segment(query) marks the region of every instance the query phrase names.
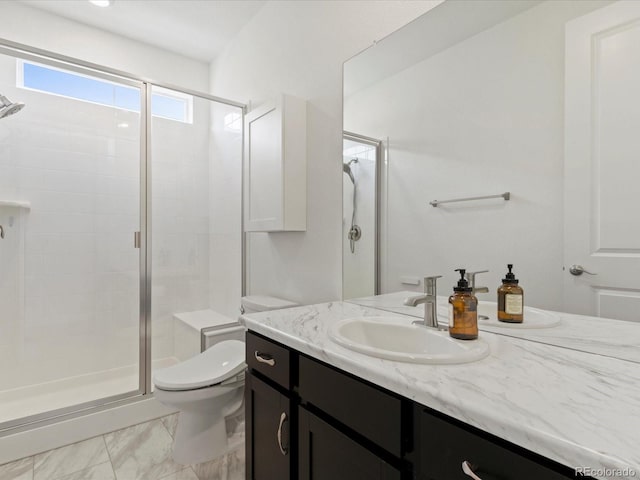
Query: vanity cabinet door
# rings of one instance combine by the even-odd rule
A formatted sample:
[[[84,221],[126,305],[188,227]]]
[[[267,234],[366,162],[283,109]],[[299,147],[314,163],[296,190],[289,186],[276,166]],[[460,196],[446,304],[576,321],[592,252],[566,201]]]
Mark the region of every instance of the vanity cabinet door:
[[[291,429],[291,400],[250,373],[246,377],[245,395],[246,399],[246,456],[247,480],[290,480],[291,475],[292,456],[296,453],[291,451],[290,433]]]
[[[402,402],[400,398],[319,362],[301,355],[299,361],[299,393],[302,400],[324,412],[328,415],[399,458],[402,454]]]
[[[419,409],[419,434],[417,464],[417,480],[469,480],[474,477],[462,471],[462,462],[468,462],[476,476],[483,480],[564,480],[575,477],[571,469],[541,457],[537,461],[532,453],[525,455],[493,442],[479,435],[439,417],[423,409]]]
[[[401,480],[401,472],[342,433],[300,406],[298,411],[299,465],[298,480]]]

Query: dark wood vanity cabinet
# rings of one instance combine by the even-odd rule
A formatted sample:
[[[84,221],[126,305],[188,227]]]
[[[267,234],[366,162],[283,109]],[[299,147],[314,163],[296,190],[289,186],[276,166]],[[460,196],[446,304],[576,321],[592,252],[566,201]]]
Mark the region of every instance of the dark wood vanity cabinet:
[[[252,332],[247,332],[247,362],[249,369],[246,385],[246,480],[468,480],[472,478],[462,471],[462,462],[467,461],[481,480],[558,480],[576,477],[571,469],[516,446],[307,356]]]
[[[291,399],[250,373],[246,375],[245,390],[246,420],[247,424],[246,437],[246,473],[248,479],[263,480],[269,480],[273,479],[286,480],[295,479],[296,475],[291,475],[292,467],[292,459],[295,454],[291,447]]]
[[[489,440],[484,432],[475,433],[473,428],[442,416],[421,406],[415,405],[415,412],[418,425],[416,429],[416,448],[415,465],[417,473],[416,480],[470,480],[469,476],[462,471],[462,463],[467,462],[474,473],[483,480],[565,480],[569,478],[576,478],[571,470],[527,451],[515,452],[516,446],[507,447],[505,442],[499,439]],[[563,469],[564,473],[558,471]]]
[[[298,480],[399,480],[403,479],[401,471],[390,464],[355,441],[346,434],[316,416],[303,407],[299,407],[298,422]]]

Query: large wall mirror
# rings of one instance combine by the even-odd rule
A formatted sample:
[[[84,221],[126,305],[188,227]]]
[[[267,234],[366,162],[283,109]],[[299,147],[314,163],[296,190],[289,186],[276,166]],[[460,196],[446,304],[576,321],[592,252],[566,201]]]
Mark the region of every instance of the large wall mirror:
[[[640,108],[640,1],[570,0],[526,1],[448,0],[344,64],[344,130],[380,142],[384,150],[376,199],[361,199],[379,204],[377,231],[377,294],[421,292],[423,276],[440,275],[438,294],[449,295],[457,277],[453,269],[490,270],[477,278],[477,283],[490,289],[478,295],[479,300],[493,300],[508,263],[513,264],[528,306],[551,311],[587,315],[584,325],[604,324],[601,330],[563,326],[549,331],[506,332],[524,338],[640,361]],[[356,282],[364,282],[354,274],[345,276],[345,299],[362,296]],[[352,260],[345,231],[345,265]]]

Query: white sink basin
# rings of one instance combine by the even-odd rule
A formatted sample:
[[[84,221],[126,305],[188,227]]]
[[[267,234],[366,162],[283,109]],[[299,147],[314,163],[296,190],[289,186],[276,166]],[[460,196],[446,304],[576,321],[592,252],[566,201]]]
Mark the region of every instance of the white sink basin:
[[[440,331],[423,326],[407,325],[407,320],[396,317],[359,317],[340,321],[329,329],[329,335],[332,340],[344,347],[370,356],[404,362],[432,364],[452,364],[472,362],[486,357],[489,352],[489,345],[480,339],[468,341],[452,339],[446,331]]]

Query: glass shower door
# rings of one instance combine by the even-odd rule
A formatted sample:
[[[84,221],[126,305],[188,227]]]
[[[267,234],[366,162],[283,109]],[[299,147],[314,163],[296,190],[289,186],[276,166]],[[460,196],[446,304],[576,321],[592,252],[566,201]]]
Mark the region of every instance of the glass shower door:
[[[0,224],[5,234],[0,243],[0,430],[77,409],[79,405],[89,406],[141,393],[141,377],[140,250],[134,246],[134,236],[141,224],[141,117],[144,84],[41,59],[23,59],[0,54],[0,94],[26,105],[19,113],[0,119]]]
[[[242,280],[241,198],[242,176],[242,109],[207,98],[152,85],[151,94],[151,161],[150,174],[151,202],[152,350],[152,368],[157,369],[185,360],[199,353],[201,349],[201,330],[226,322],[234,322],[237,317]]]

